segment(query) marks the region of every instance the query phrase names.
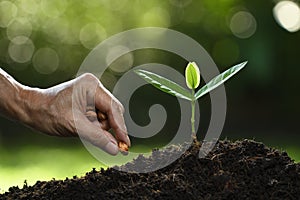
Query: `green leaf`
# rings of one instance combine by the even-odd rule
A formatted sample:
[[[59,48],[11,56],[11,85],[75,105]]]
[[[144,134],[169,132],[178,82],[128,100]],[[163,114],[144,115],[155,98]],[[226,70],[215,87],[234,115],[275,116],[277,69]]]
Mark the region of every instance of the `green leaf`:
[[[222,84],[230,78],[244,67],[247,63],[247,61],[242,63],[241,63],[232,67],[221,74],[212,79],[212,80],[196,92],[195,97],[197,99],[198,99],[204,95],[208,93]]]
[[[194,62],[189,62],[187,66],[185,71],[186,83],[189,89],[195,89],[199,86],[200,82],[200,72],[198,67],[196,63]]]
[[[162,91],[177,97],[191,101],[193,98],[192,94],[188,91],[176,83],[163,77],[151,72],[145,70],[139,69],[138,70],[134,70],[134,72],[140,76],[149,83],[151,84]]]

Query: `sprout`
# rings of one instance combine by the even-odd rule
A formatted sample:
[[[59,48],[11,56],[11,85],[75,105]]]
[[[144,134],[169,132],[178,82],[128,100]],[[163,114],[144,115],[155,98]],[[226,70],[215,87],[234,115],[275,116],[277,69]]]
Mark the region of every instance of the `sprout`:
[[[189,89],[195,89],[199,86],[200,82],[200,72],[198,67],[196,63],[194,62],[189,62],[187,66],[185,71],[186,83]]]
[[[177,97],[191,101],[192,114],[191,119],[192,136],[194,140],[196,140],[195,123],[195,104],[196,100],[208,93],[222,84],[243,68],[247,64],[247,60],[246,62],[241,63],[230,68],[225,71],[214,78],[210,81],[204,86],[195,93],[195,89],[199,86],[200,82],[200,72],[198,67],[195,62],[189,62],[186,68],[185,73],[186,83],[188,87],[191,91],[186,90],[186,89],[174,82],[161,76],[151,72],[140,69],[134,71],[141,77],[146,81],[162,91]]]

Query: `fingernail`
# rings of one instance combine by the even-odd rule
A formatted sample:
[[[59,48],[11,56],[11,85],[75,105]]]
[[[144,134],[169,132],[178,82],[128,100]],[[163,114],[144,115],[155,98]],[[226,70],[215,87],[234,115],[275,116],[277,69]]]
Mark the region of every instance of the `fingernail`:
[[[110,154],[114,155],[118,154],[119,150],[117,145],[111,142],[109,142],[105,147],[105,151],[109,153]]]

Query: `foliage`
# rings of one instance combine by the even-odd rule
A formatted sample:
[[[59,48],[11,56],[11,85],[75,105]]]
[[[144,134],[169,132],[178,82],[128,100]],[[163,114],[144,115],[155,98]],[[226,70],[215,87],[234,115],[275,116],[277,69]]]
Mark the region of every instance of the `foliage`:
[[[217,76],[204,86],[195,93],[195,89],[199,86],[200,82],[200,70],[195,62],[189,62],[186,68],[185,73],[186,83],[191,92],[185,89],[181,86],[174,82],[166,78],[151,72],[145,70],[139,69],[135,70],[135,73],[142,77],[146,81],[162,91],[177,97],[191,101],[192,113],[191,121],[192,125],[192,135],[196,138],[195,127],[194,123],[195,121],[195,101],[204,95],[208,93],[222,84],[234,75],[244,67],[248,62],[244,62],[234,66],[222,73]]]

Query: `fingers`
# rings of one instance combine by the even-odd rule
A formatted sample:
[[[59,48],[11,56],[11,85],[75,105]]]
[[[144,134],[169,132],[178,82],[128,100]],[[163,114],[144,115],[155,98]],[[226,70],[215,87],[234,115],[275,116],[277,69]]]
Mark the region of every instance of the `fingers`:
[[[95,98],[95,103],[96,107],[100,112],[105,113],[108,117],[108,122],[110,127],[114,130],[116,138],[121,141],[125,142],[128,146],[132,146],[130,140],[128,136],[127,129],[125,125],[125,123],[123,115],[124,109],[121,103],[107,90],[101,85],[100,84],[98,89],[97,87]]]
[[[125,121],[123,115],[124,110],[123,107],[120,102],[114,99],[111,99],[111,110],[108,114],[108,118],[110,126],[111,126],[115,133],[117,139],[124,142],[129,146],[131,146],[131,144],[130,140],[128,136],[127,127],[126,129]]]
[[[85,115],[88,119],[88,120],[96,125],[98,125],[99,122],[100,124],[101,129],[105,130],[109,130],[111,127],[109,125],[109,121],[108,123],[107,117],[106,115],[100,112],[97,112],[97,115],[96,113],[91,107],[87,107],[87,111],[86,111]]]
[[[100,115],[104,113],[107,117],[106,121],[104,120],[101,121],[101,126],[105,129],[110,127],[114,130],[117,141],[123,141],[129,146],[131,145],[130,140],[127,133],[127,130],[123,116],[124,109],[121,103],[102,85],[96,77],[90,74],[86,74],[81,77],[87,85],[93,85],[87,88],[87,98],[86,105],[89,105],[90,101],[94,98],[95,106],[100,112]],[[94,96],[94,91],[92,88],[96,85],[94,84],[98,84],[96,88],[96,92]],[[98,116],[99,119],[104,116]]]
[[[107,120],[103,121],[99,121],[95,120],[96,121],[92,121],[93,124],[97,126],[100,125],[100,128],[107,131],[112,128],[109,126],[109,122]]]
[[[114,155],[118,154],[119,150],[117,145],[117,141],[115,139],[108,131],[101,129],[101,127],[95,123],[90,122],[84,115],[79,119],[78,120],[77,125],[78,133],[80,133],[80,137],[100,148],[106,152],[112,155]]]

